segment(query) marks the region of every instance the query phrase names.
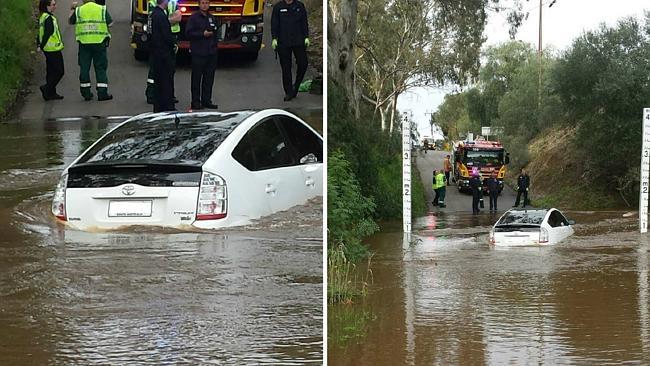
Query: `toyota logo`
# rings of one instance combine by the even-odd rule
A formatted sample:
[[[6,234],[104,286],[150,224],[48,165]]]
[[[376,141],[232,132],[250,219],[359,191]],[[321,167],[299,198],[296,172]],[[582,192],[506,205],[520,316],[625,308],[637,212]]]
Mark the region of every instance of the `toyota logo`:
[[[132,196],[135,192],[135,187],[132,185],[127,185],[123,187],[122,188],[122,193],[127,196]]]

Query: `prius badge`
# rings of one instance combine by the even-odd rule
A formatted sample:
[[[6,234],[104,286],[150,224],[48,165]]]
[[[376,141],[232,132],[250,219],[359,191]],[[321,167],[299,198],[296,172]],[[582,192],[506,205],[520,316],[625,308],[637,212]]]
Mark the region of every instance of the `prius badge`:
[[[135,192],[135,187],[132,185],[124,185],[126,186],[122,187],[122,194],[124,194],[126,196],[132,196]]]

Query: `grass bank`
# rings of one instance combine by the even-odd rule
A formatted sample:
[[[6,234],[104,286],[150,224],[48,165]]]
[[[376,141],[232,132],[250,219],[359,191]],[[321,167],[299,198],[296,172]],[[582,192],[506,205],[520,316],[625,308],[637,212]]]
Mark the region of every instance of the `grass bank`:
[[[30,53],[34,50],[35,29],[34,10],[34,0],[2,0],[0,4],[0,120],[6,118],[15,104],[20,90],[28,74]]]
[[[626,203],[624,197],[617,188],[633,189],[635,187],[624,187],[618,184],[613,178],[608,181],[596,179],[597,175],[586,162],[590,160],[576,145],[577,131],[576,127],[553,127],[544,131],[531,141],[527,147],[527,153],[530,159],[526,167],[531,179],[531,195],[533,205],[541,207],[556,207],[566,209],[583,210],[632,208]],[[515,186],[518,173],[518,169],[512,169],[509,175],[509,183]]]

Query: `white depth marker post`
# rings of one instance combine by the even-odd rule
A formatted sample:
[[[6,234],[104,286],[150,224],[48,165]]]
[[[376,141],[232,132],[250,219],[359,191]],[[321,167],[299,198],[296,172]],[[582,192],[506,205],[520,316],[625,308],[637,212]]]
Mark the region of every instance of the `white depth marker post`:
[[[641,165],[640,174],[640,187],[639,212],[640,232],[645,234],[648,230],[648,205],[650,177],[650,108],[645,108],[643,116],[642,145]]]
[[[412,189],[411,182],[411,125],[410,121],[405,119],[402,126],[403,142],[403,220],[404,233],[411,233],[411,193]]]

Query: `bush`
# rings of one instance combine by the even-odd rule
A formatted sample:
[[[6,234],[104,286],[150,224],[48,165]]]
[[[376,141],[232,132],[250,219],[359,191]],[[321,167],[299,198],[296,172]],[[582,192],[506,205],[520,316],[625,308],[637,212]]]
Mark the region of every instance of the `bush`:
[[[34,43],[35,35],[34,31],[35,23],[33,16],[33,2],[29,0],[5,0],[0,2],[0,55],[0,118],[5,116],[8,108],[15,100],[18,92],[24,80],[29,54],[35,47]]]

